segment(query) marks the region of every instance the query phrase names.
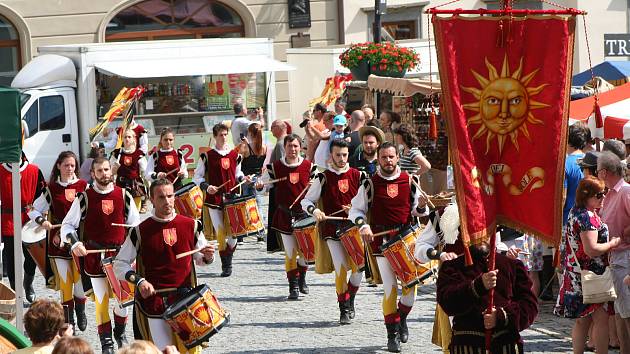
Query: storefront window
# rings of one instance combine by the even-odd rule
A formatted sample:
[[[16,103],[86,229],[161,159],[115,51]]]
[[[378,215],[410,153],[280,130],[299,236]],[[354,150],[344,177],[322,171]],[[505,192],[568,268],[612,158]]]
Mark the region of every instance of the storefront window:
[[[417,38],[416,25],[415,21],[397,21],[395,22],[384,22],[382,25],[383,28],[394,40],[413,39]]]
[[[0,85],[9,86],[15,76],[21,65],[20,45],[19,36],[14,25],[4,17],[0,15]]]
[[[153,40],[176,39],[212,38],[223,37],[244,37],[245,33],[242,19],[233,9],[217,1],[209,0],[147,0],[126,8],[117,14],[109,23],[106,30],[106,41]]]

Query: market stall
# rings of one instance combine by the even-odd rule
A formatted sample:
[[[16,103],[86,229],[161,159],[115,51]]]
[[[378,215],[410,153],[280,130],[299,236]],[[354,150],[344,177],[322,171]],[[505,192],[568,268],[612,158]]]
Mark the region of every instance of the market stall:
[[[621,139],[630,139],[630,82],[612,90],[598,95],[598,101],[600,108],[602,118],[602,122],[597,122],[594,112],[595,97],[590,97],[570,102],[569,123],[584,122],[589,127],[594,138],[608,139],[612,138]]]

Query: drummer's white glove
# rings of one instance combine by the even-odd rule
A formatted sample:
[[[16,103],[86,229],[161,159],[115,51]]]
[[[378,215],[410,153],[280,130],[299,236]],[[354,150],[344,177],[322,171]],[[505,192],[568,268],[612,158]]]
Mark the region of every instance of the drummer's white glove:
[[[369,224],[364,224],[364,225],[360,227],[359,231],[363,239],[366,243],[371,243],[373,240],[373,233]]]
[[[78,242],[74,245],[72,246],[71,251],[73,254],[74,255],[78,257],[82,257],[87,255],[87,251],[85,247],[82,242]]]
[[[312,215],[316,218],[318,222],[321,222],[325,220],[326,216],[326,215],[324,212],[319,209],[314,209],[312,213]]]

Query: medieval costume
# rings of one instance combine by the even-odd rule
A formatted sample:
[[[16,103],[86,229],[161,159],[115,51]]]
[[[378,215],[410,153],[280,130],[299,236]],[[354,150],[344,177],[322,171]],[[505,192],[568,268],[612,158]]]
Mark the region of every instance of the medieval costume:
[[[186,163],[181,150],[177,149],[165,149],[159,148],[148,156],[145,177],[150,181],[155,181],[159,172],[163,172],[167,174],[166,178],[172,182],[176,191],[183,186],[182,179],[188,178],[188,172]],[[178,176],[178,172],[183,172],[182,176]]]
[[[110,160],[112,167],[116,169],[116,177],[115,184],[120,187],[128,190],[131,194],[138,208],[140,208],[140,204],[141,198],[146,196],[146,189],[142,179],[147,167],[147,163],[145,155],[143,151],[137,148],[131,151],[124,148],[120,148],[113,151]]]

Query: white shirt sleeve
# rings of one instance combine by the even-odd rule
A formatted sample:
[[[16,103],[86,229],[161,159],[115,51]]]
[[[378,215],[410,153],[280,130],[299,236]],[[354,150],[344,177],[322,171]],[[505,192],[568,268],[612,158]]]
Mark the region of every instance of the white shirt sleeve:
[[[76,232],[76,229],[79,228],[81,217],[81,208],[79,200],[79,197],[76,197],[71,206],[62,223],[60,232],[61,236],[61,246],[66,242],[66,236],[67,234]]]
[[[146,154],[148,153],[148,135],[145,131],[145,133],[142,133],[139,138],[139,146],[138,148]]]
[[[34,221],[37,217],[43,216],[49,209],[50,205],[47,200],[46,195],[49,193],[45,192],[41,193],[39,197],[33,202],[31,211],[27,212],[30,219]]]
[[[125,221],[127,225],[138,225],[140,222],[140,217],[139,212],[133,199],[132,197],[131,200],[128,211],[128,214]],[[124,192],[127,193],[129,192]]]
[[[140,172],[140,176],[145,175],[147,168],[147,160],[146,156],[142,156],[138,161],[139,168]]]
[[[418,198],[421,194],[421,190],[418,188],[420,184],[419,185],[419,181],[416,181],[417,186],[413,184],[411,185],[412,195],[412,200],[411,213],[413,216],[417,216],[420,217],[429,215],[429,210],[428,206],[424,208],[424,212],[420,213],[417,211],[418,203]],[[417,179],[417,175],[413,175],[409,178],[415,179],[413,180]]]
[[[431,220],[429,220],[425,228],[417,239],[416,241],[415,252],[414,256],[423,263],[426,263],[430,261],[427,254],[428,250],[437,246],[439,239]]]
[[[136,247],[132,241],[130,236],[128,235],[116,256],[113,263],[113,266],[115,274],[118,279],[124,279],[127,273],[132,270],[132,265],[135,260],[137,256],[137,251]],[[134,232],[135,232],[137,236],[137,227]]]
[[[195,169],[193,179],[192,179],[194,183],[198,186],[202,185],[200,184],[204,182],[205,182],[205,163],[204,161],[200,156],[197,163],[197,167]]]
[[[182,178],[184,179],[188,178],[188,171],[187,164],[185,161],[185,159],[183,153],[180,151],[178,151],[181,156],[180,161],[180,171],[184,173],[183,174]]]
[[[308,207],[314,206],[317,210],[316,205],[321,196],[322,186],[320,179],[316,177],[312,180],[312,184],[301,201],[300,203],[304,211],[308,213]]]
[[[118,140],[118,136],[116,132],[116,129],[112,129],[112,130],[109,134],[109,140],[103,142],[103,144],[106,149],[113,149],[116,147]]]
[[[203,248],[208,245],[208,242],[205,237],[201,231],[197,231],[199,232],[196,232],[196,243],[195,248],[199,249]],[[203,259],[203,254],[200,252],[198,252],[192,255],[196,265],[201,266],[206,266],[214,262],[214,254],[212,260],[208,263],[206,263]]]
[[[235,177],[237,180],[241,177],[244,177],[244,174],[241,169],[241,166],[243,158],[240,154],[238,155],[241,162],[238,163],[235,170]]]
[[[155,168],[155,162],[153,156],[153,154],[149,154],[147,157],[147,163],[146,167],[145,176],[148,181],[153,181],[156,179],[153,176]]]
[[[366,217],[369,205],[367,192],[363,183],[359,188],[357,193],[351,202],[351,208],[349,212],[349,216],[348,217],[350,221],[355,222],[357,218],[361,218],[366,219]]]

